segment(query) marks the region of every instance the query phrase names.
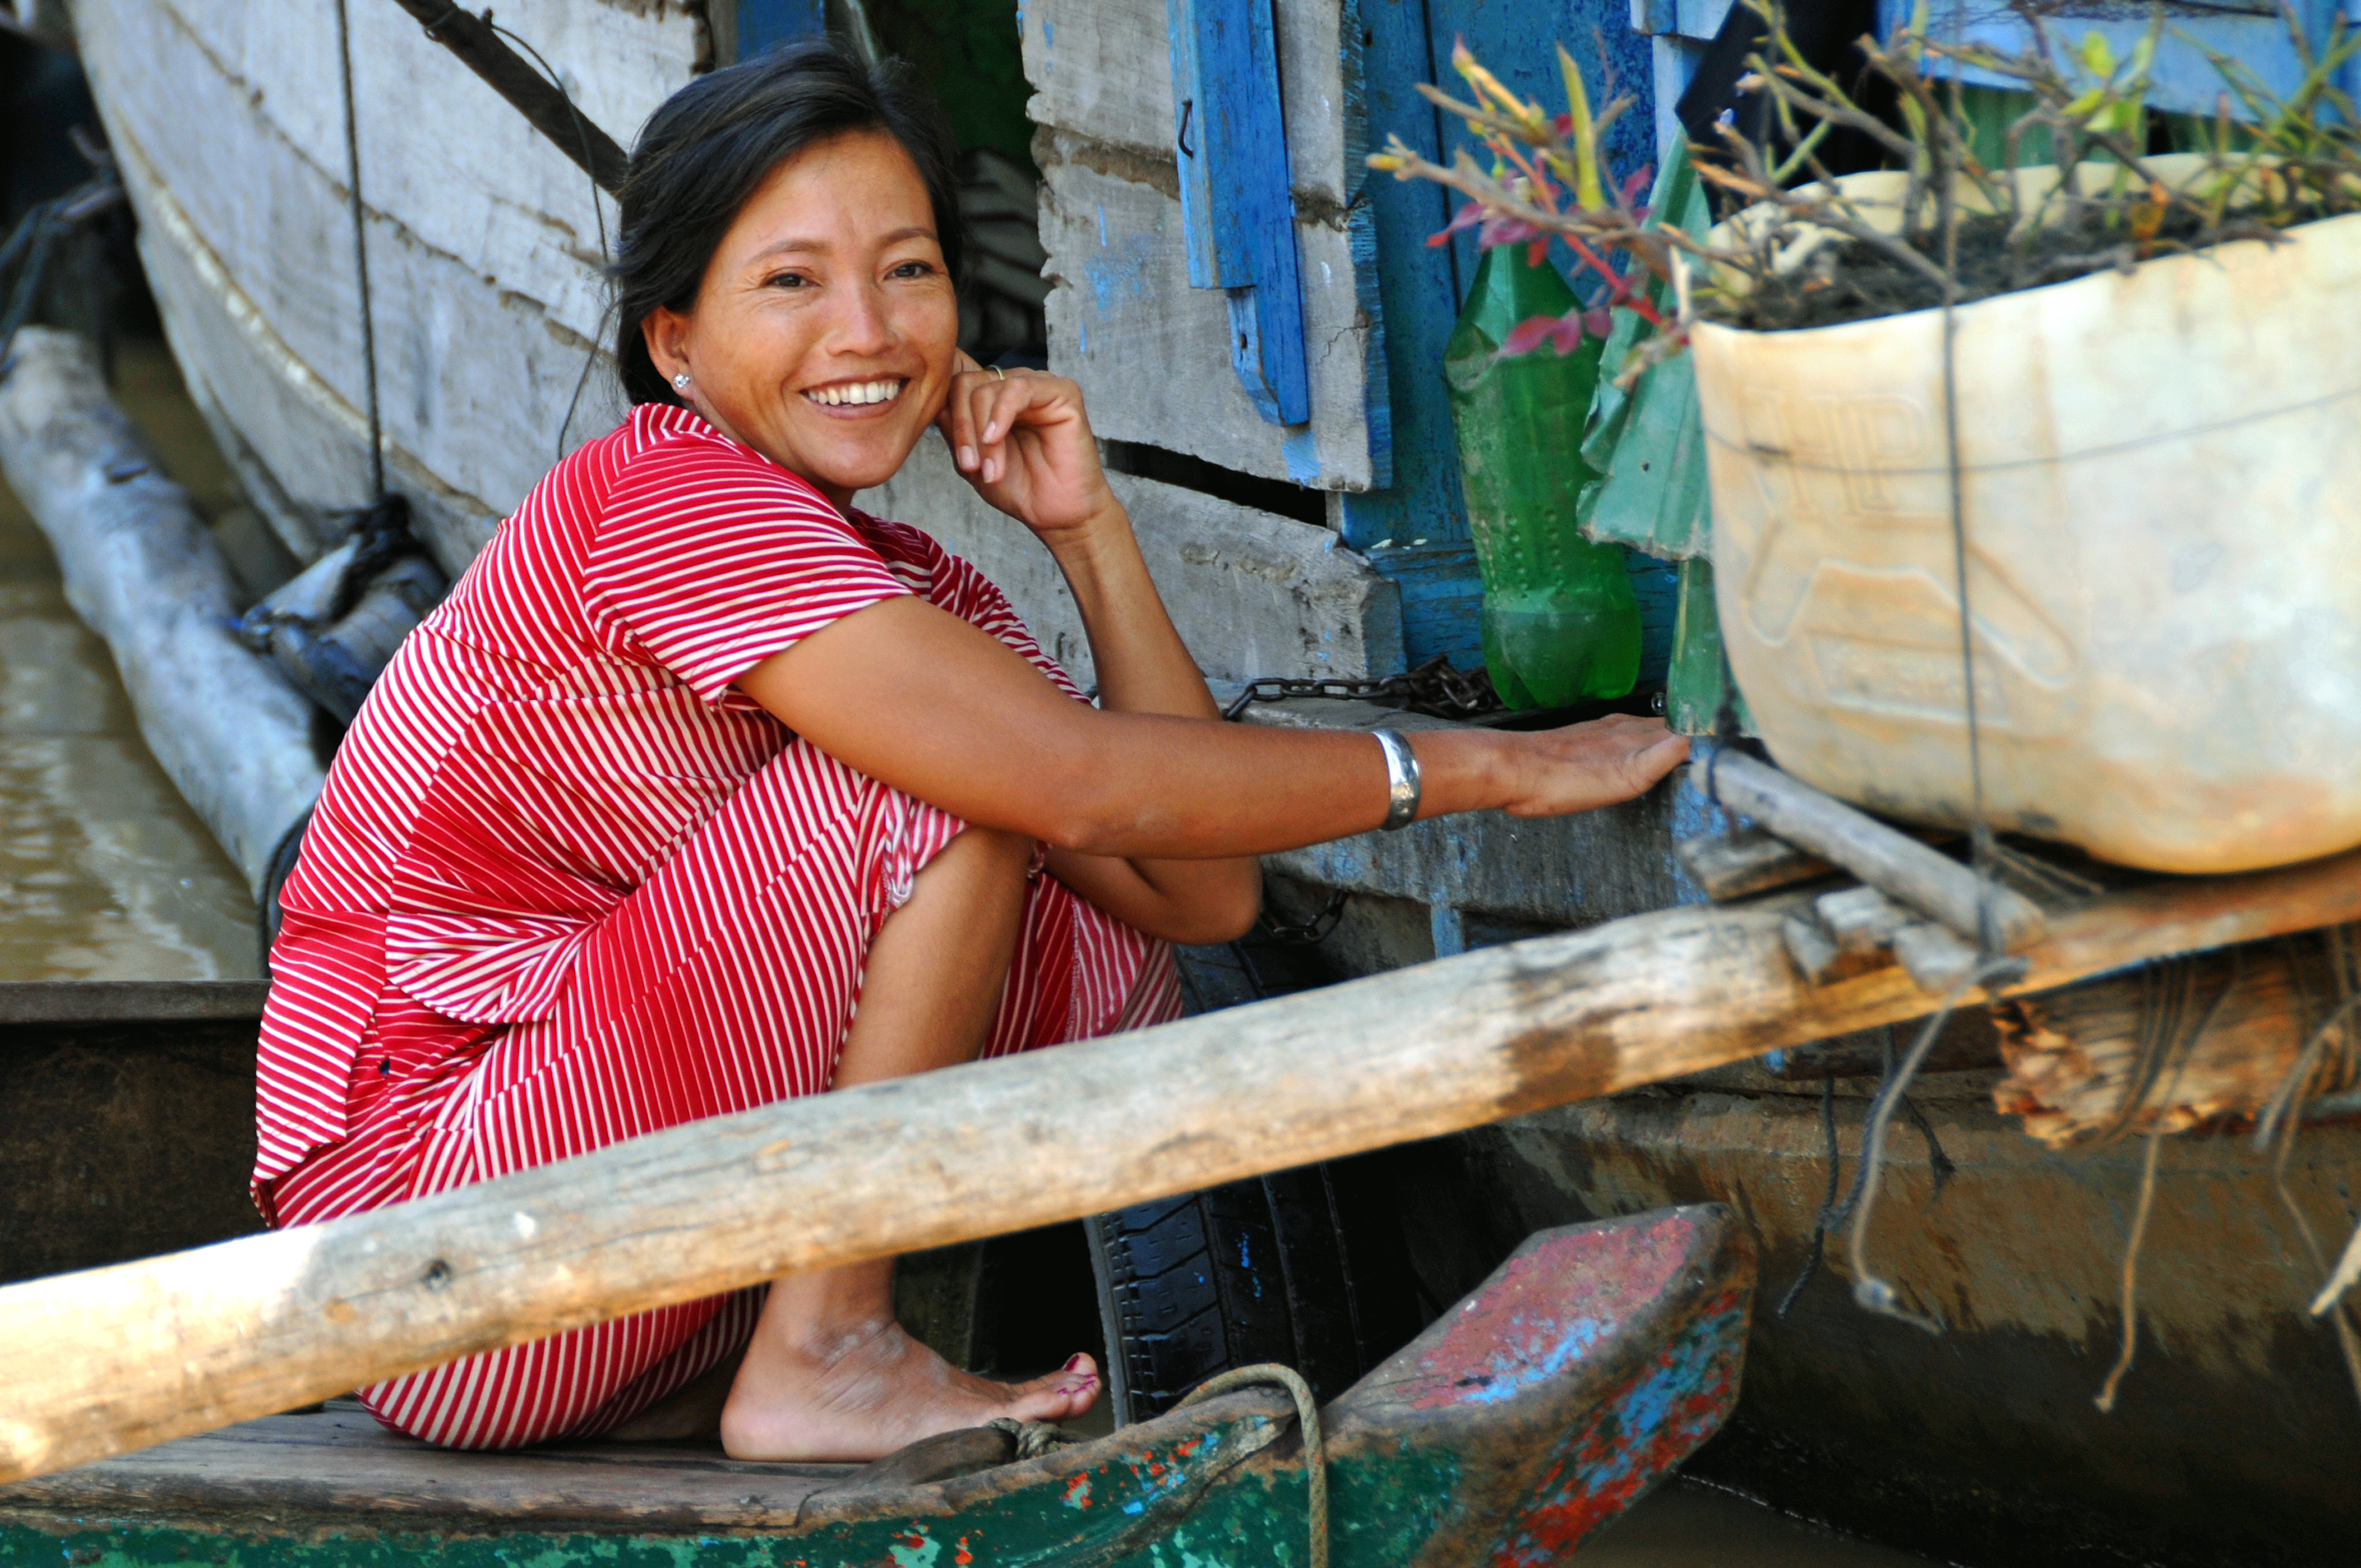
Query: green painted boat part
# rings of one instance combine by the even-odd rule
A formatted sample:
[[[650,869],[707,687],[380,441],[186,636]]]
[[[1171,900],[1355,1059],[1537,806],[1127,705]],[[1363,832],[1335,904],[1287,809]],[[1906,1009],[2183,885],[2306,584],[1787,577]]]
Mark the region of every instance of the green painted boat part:
[[[1601,345],[1591,337],[1565,355],[1546,346],[1510,357],[1500,352],[1514,327],[1535,317],[1559,317],[1578,308],[1575,294],[1547,259],[1528,266],[1524,246],[1500,246],[1484,252],[1463,312],[1445,349],[1444,368],[1469,521],[1483,585],[1480,626],[1486,665],[1497,691],[1511,708],[1554,707],[1627,695],[1637,682],[1642,654],[1641,611],[1620,550],[1583,539],[1576,514],[1576,499],[1594,476],[1577,454],[1596,386]]]
[[[1307,1553],[1307,1473],[1292,1398],[1272,1387],[1228,1392],[1099,1440],[1020,1462],[1008,1434],[988,1428],[942,1434],[870,1466],[751,1464],[697,1446],[581,1443],[497,1453],[442,1451],[383,1431],[352,1401],[269,1419],[0,1489],[0,1563],[61,1568],[1303,1568]],[[1532,1237],[1481,1287],[1322,1413],[1333,1568],[1545,1568],[1645,1493],[1717,1430],[1737,1399],[1754,1272],[1752,1246],[1731,1210],[1707,1204],[1548,1231]]]

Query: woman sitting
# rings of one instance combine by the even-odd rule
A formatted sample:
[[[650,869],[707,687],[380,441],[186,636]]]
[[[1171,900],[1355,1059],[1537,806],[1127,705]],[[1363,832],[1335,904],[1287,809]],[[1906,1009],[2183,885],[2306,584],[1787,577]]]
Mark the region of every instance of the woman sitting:
[[[1244,933],[1258,910],[1257,855],[1378,828],[1415,789],[1418,816],[1498,807],[1528,817],[1576,811],[1637,795],[1682,759],[1685,745],[1656,722],[1618,718],[1552,732],[1422,731],[1400,758],[1371,736],[1222,725],[1102,473],[1077,387],[1048,374],[981,372],[957,352],[959,228],[947,138],[909,82],[812,45],[704,76],[661,107],[641,136],[621,200],[617,353],[632,413],[554,468],[394,660],[344,741],[284,896],[259,1063],[257,1200],[274,1224],[312,1223],[486,1179],[704,1116],[1171,1019],[1179,1010],[1170,944],[1218,942]],[[494,1448],[611,1431],[667,1400],[672,1422],[713,1421],[739,1457],[859,1460],[990,1418],[1070,1419],[1098,1398],[1092,1362],[1014,1387],[955,1371],[898,1327],[885,1259],[597,1325],[373,1386],[361,1398],[384,1423],[440,1444]],[[997,588],[917,529],[856,510],[854,495],[892,478],[931,423],[983,498],[1034,532],[1060,565],[1086,626],[1100,685],[1096,707],[1041,651]]]

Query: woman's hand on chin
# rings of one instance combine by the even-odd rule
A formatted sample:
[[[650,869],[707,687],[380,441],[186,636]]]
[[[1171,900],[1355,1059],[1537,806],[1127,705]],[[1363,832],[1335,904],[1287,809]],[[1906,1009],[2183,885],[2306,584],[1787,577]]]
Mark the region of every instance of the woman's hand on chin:
[[[944,409],[937,420],[962,475],[989,503],[1027,526],[1054,549],[1068,540],[1078,540],[1119,509],[1105,481],[1079,387],[1071,380],[1023,367],[1003,373],[981,368],[961,352]]]

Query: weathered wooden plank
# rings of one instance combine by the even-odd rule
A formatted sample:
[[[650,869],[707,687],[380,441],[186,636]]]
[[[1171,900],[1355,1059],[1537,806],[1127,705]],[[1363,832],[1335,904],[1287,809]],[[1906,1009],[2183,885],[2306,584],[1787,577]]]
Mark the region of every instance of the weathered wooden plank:
[[[0,1026],[233,1020],[259,1022],[269,986],[266,981],[0,981]]]
[[[252,982],[240,1015],[140,1018],[153,1004],[133,1004],[126,1018],[8,1019],[0,1028],[0,1282],[112,1265],[254,1234],[263,1226],[246,1192],[254,1160],[255,1046],[262,986]],[[117,988],[83,981],[84,988],[105,992]]]
[[[484,514],[511,509],[555,455],[558,433],[605,307],[598,227],[588,180],[486,87],[423,36],[399,5],[351,7],[382,401],[390,444],[412,455],[423,490],[479,499]],[[280,477],[273,522],[307,558],[329,543],[305,520],[359,500],[365,465],[337,410],[363,407],[356,291],[351,271],[341,108],[330,12],[276,13],[211,0],[95,0],[82,9],[86,57],[113,138],[135,145],[148,177],[133,181],[145,227],[162,188],[178,206],[180,249],[203,254],[180,269],[213,273],[214,314],[253,315],[295,369],[302,411],[279,418],[288,396],[276,389],[257,406],[225,394],[216,405],[258,467]],[[676,8],[530,2],[500,17],[555,62],[588,118],[627,136],[664,94],[686,80],[703,39],[702,24]],[[606,429],[620,408],[595,372],[570,433],[576,442]],[[164,301],[178,348],[219,334],[171,318],[203,304]],[[254,378],[199,360],[192,367],[203,380]]]
[[[1037,123],[1170,162],[1174,159],[1180,115],[1171,92],[1166,0],[1030,0],[1019,14],[1026,74],[1037,91],[1027,112]],[[1361,8],[1360,0],[1275,0],[1279,69],[1291,175],[1299,203],[1315,210],[1342,207],[1364,180],[1349,108],[1348,63],[1357,48],[1350,35]]]
[[[357,1513],[404,1523],[460,1516],[500,1519],[511,1530],[588,1524],[632,1532],[664,1529],[773,1530],[792,1527],[807,1499],[821,1490],[855,1482],[863,1467],[847,1464],[781,1464],[733,1462],[713,1453],[599,1442],[460,1456],[390,1431],[354,1403],[317,1412],[269,1418],[50,1480],[11,1488],[5,1501],[12,1508],[56,1507],[83,1512],[214,1516],[245,1510],[348,1517]]]
[[[1152,576],[1182,636],[1206,674],[1217,680],[1244,681],[1261,675],[1361,677],[1395,669],[1400,657],[1400,602],[1392,586],[1337,542],[1332,532],[1149,479],[1115,473],[1108,480],[1127,510]],[[923,529],[977,566],[1006,593],[1045,648],[1087,689],[1094,683],[1090,652],[1074,603],[1050,555],[1029,532],[983,502],[957,473],[940,439],[930,432],[895,480],[860,498],[863,508]]]
[[[189,390],[250,500],[297,555],[315,557],[335,545],[323,517],[367,495],[367,427],[364,416],[301,360],[197,236],[137,143],[118,127],[110,139],[140,219],[138,241],[145,270]],[[413,526],[455,576],[490,536],[497,514],[491,503],[445,483],[396,437],[385,447],[389,482],[412,502]]]
[[[1046,172],[1041,239],[1050,258],[1044,270],[1058,285],[1047,303],[1052,367],[1082,383],[1100,434],[1193,455],[1229,468],[1330,489],[1363,489],[1384,479],[1373,464],[1367,414],[1372,323],[1357,299],[1350,225],[1300,217],[1297,227],[1312,407],[1309,425],[1283,427],[1265,423],[1232,370],[1229,307],[1222,292],[1190,288],[1173,165],[1130,157],[1053,131],[1039,143]]]
[[[1892,969],[1814,991],[1794,973],[1778,936],[1782,900],[1746,909],[1682,908],[1483,951],[1157,1028],[721,1116],[409,1204],[170,1256],[0,1288],[0,1338],[12,1347],[11,1401],[0,1414],[0,1479],[19,1479],[269,1412],[483,1350],[796,1272],[1073,1218],[1311,1160],[1452,1131],[1927,1013],[1935,1003]],[[2280,872],[2152,883],[2061,918],[2026,957],[2025,989],[2045,989],[2141,959],[2361,918],[2361,851]]]
[[[2002,1111],[2024,1116],[2024,1132],[2055,1149],[2087,1146],[2115,1135],[2184,1132],[2201,1125],[2249,1124],[2285,1086],[2308,1042],[2330,1021],[2355,978],[2348,969],[2355,933],[2328,932],[2301,942],[2280,942],[2195,961],[2180,973],[2144,971],[2024,1000],[1999,1010],[2000,1047],[2010,1072],[1994,1092]],[[2356,1058],[2334,1046],[2354,1025],[2345,1022],[2302,1079],[2306,1099],[2356,1089]],[[2160,1016],[2177,1019],[2179,1032],[2158,1056],[2153,1037]]]
[[[607,192],[620,195],[627,170],[628,154],[576,104],[562,85],[533,69],[500,35],[489,20],[448,5],[447,0],[396,0],[429,32]]]
[[[1701,764],[1706,784],[1727,809],[1752,818],[1767,830],[1846,869],[1910,907],[1973,939],[1982,920],[1992,921],[1991,938],[2000,950],[2010,951],[2037,938],[2044,923],[2040,908],[2007,887],[1981,885],[1974,872],[1909,837],[1737,750],[1724,749]]]

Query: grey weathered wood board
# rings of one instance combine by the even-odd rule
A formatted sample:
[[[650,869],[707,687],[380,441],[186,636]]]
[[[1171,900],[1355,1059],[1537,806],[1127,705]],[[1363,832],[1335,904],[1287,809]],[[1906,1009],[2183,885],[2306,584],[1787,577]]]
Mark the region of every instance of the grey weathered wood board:
[[[1170,161],[1179,124],[1171,91],[1167,7],[1163,0],[1034,0],[1023,9],[1020,21],[1025,70],[1037,93],[1027,110],[1037,123],[1071,130],[1091,139]],[[1301,207],[1341,206],[1363,179],[1358,132],[1348,111],[1348,65],[1359,49],[1346,29],[1356,21],[1358,0],[1276,0],[1281,99],[1286,108],[1290,176]]]
[[[1356,292],[1353,236],[1345,222],[1297,221],[1312,418],[1305,426],[1278,426],[1263,422],[1231,368],[1229,309],[1224,291],[1190,288],[1172,164],[1104,149],[1070,134],[1053,133],[1036,143],[1046,156],[1041,234],[1054,290],[1048,302],[1051,367],[1083,385],[1100,433],[1189,454],[1229,468],[1330,489],[1367,489],[1388,478],[1373,462],[1367,406],[1373,316]]]
[[[1269,870],[1325,886],[1492,916],[1554,926],[1578,927],[1673,905],[1694,894],[1672,852],[1676,820],[1698,804],[1684,798],[1686,786],[1670,781],[1635,801],[1573,816],[1523,820],[1491,810],[1417,822],[1397,831],[1366,833],[1265,857]],[[1246,722],[1290,728],[1415,730],[1453,727],[1450,722],[1365,702],[1307,699],[1250,705],[1242,717]]]
[[[597,1443],[548,1446],[517,1452],[457,1454],[385,1430],[356,1402],[335,1401],[323,1410],[269,1417],[7,1489],[7,1505],[205,1515],[245,1508],[331,1515],[365,1511],[383,1523],[462,1516],[501,1520],[508,1528],[567,1523],[643,1529],[704,1525],[723,1530],[791,1526],[807,1498],[860,1475],[859,1465],[755,1464],[731,1461],[716,1449]]]
[[[1023,13],[1024,63],[1036,93],[1027,112],[1048,130],[1035,144],[1045,175],[1042,234],[1056,290],[1048,305],[1053,366],[1084,384],[1103,433],[1192,455],[1234,469],[1335,490],[1367,490],[1391,483],[1390,427],[1371,236],[1350,203],[1366,178],[1356,5],[1278,0],[1279,64],[1290,155],[1312,411],[1308,425],[1283,427],[1264,422],[1230,368],[1231,328],[1224,292],[1189,287],[1173,147],[1177,134],[1166,13],[1159,0],[1035,0]]]
[[[1327,530],[1156,481],[1115,473],[1108,480],[1126,507],[1159,592],[1200,667],[1217,680],[1242,681],[1263,675],[1359,677],[1396,668],[1401,656],[1399,592]],[[1092,659],[1078,611],[1051,556],[1024,527],[984,503],[958,474],[940,438],[930,431],[894,481],[858,498],[863,509],[921,528],[977,566],[1007,594],[1041,643],[1086,689],[1093,684]]]
[[[210,419],[271,522],[307,560],[326,545],[319,514],[366,499],[365,397],[333,14],[327,7],[255,7],[214,0],[92,0],[78,8],[86,63],[142,222],[143,244],[172,339]],[[350,6],[379,368],[391,478],[412,496],[445,566],[464,565],[489,519],[512,508],[556,455],[558,432],[604,313],[599,225],[588,179],[394,5]],[[500,18],[554,60],[586,115],[625,139],[665,95],[686,81],[706,44],[702,20],[681,7],[517,0]],[[595,373],[570,431],[575,442],[608,429],[617,411]]]

